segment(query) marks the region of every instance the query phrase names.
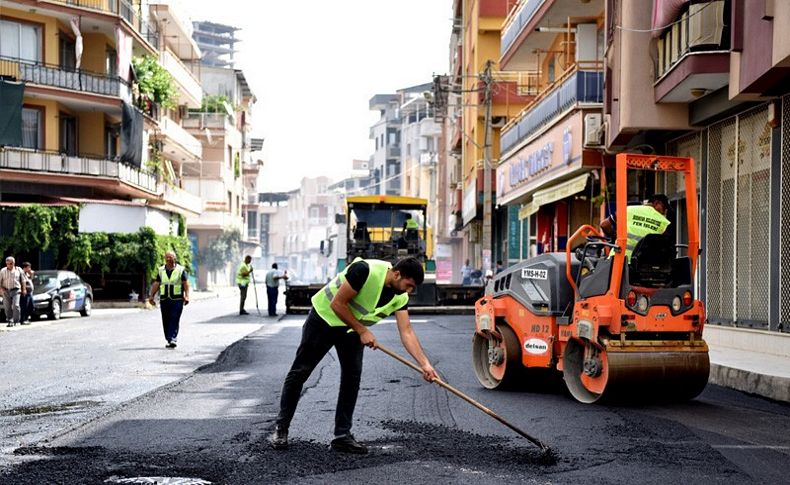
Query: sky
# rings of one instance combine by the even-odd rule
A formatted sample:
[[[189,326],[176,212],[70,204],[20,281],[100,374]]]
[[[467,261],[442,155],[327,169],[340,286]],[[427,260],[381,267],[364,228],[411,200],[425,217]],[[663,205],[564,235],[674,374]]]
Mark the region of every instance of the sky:
[[[449,47],[452,22],[452,0],[245,0],[186,0],[181,3],[192,20],[206,20],[240,27],[236,67],[243,70],[257,101],[252,112],[253,136],[265,138],[262,152],[255,154],[265,162],[259,181],[259,192],[291,190],[297,188],[302,177],[326,175],[336,181],[350,175],[352,159],[369,159],[374,149],[373,140],[369,139],[369,129],[379,118],[379,114],[369,110],[369,100],[374,94],[393,93],[398,89],[429,82],[434,74],[446,74],[449,68]]]

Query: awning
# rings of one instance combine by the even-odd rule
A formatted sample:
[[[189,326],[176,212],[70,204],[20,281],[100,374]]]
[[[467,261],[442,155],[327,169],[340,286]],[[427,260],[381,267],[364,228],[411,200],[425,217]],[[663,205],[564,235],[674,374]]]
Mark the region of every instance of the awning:
[[[586,172],[562,183],[537,191],[533,194],[532,201],[523,205],[519,211],[519,219],[523,219],[537,212],[540,206],[564,199],[568,197],[584,190],[590,173]]]

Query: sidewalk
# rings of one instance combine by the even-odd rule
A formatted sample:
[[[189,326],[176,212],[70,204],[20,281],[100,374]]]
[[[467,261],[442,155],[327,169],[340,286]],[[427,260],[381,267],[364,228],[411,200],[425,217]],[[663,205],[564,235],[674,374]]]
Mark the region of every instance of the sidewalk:
[[[711,368],[709,382],[715,384],[780,401],[790,402],[790,334],[777,332],[726,327],[709,324],[705,326],[703,336],[710,348]]]

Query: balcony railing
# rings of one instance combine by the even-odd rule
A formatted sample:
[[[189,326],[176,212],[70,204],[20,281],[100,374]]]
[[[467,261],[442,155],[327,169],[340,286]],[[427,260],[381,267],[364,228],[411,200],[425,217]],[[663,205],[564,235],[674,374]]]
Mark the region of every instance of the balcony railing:
[[[118,15],[124,19],[147,40],[150,44],[159,49],[159,34],[154,25],[149,23],[141,17],[139,9],[127,0],[46,0],[52,3],[64,4],[91,10]]]
[[[0,152],[0,169],[9,169],[48,173],[62,175],[76,175],[112,178],[146,191],[152,194],[160,194],[160,188],[154,175],[118,161],[82,156],[67,156],[58,153],[20,148],[5,147]]]
[[[502,129],[500,141],[500,149],[502,154],[514,147],[520,142],[533,135],[560,115],[580,103],[603,103],[603,73],[599,70],[579,70],[578,66],[574,65],[561,76],[558,81],[542,92]]]
[[[660,79],[665,74],[673,69],[687,54],[695,52],[728,52],[730,45],[730,36],[725,34],[725,2],[712,1],[707,3],[691,4],[676,22],[660,36],[656,44],[657,50],[657,60],[656,79]]]
[[[0,75],[10,77],[23,82],[48,86],[65,89],[117,97],[126,96],[129,90],[129,85],[119,77],[84,70],[69,69],[56,65],[18,59],[3,57],[0,60]]]
[[[223,129],[235,127],[233,120],[230,116],[224,113],[191,112],[182,120],[183,128],[193,128],[202,129],[206,128]]]
[[[537,10],[546,0],[521,0],[520,4],[511,11],[511,15],[507,18],[501,32],[500,54],[503,55],[510,49],[513,43],[523,29],[530,21]]]

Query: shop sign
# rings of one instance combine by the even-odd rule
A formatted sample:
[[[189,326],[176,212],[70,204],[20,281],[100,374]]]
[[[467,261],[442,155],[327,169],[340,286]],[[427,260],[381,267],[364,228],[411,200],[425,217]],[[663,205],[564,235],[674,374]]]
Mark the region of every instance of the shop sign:
[[[518,158],[515,163],[511,164],[509,176],[510,187],[512,188],[520,184],[525,180],[542,172],[550,166],[554,149],[553,143],[549,142],[539,149],[528,154],[526,158]]]
[[[476,217],[477,209],[477,203],[476,179],[473,177],[466,185],[463,193],[462,212],[463,223],[467,224]]]

